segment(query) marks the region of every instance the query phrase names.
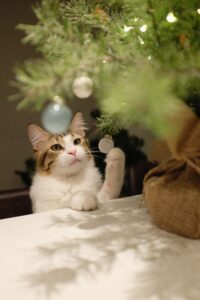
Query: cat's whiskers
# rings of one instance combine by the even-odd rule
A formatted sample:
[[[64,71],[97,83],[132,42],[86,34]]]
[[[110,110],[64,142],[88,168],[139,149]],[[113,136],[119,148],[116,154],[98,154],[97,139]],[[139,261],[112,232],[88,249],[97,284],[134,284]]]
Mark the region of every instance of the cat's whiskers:
[[[95,158],[104,158],[100,155],[98,155],[93,152],[84,152],[87,154],[93,154],[91,155]]]
[[[85,153],[87,154],[100,153],[100,151],[86,151]]]
[[[100,151],[90,151],[90,153],[100,153]]]
[[[105,158],[101,157],[103,156],[93,155],[94,158],[102,159],[103,160]]]
[[[100,151],[95,149],[98,149],[96,148],[90,148],[91,153],[93,151],[101,153],[100,152]]]

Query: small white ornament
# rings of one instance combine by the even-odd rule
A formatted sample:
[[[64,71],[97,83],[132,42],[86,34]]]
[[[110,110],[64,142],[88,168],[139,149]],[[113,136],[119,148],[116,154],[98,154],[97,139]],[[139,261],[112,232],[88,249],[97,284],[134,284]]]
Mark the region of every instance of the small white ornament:
[[[79,77],[74,80],[72,88],[73,90],[74,95],[81,99],[84,99],[90,97],[92,95],[94,86],[93,82],[91,78],[85,75]]]
[[[98,147],[101,152],[106,154],[110,152],[113,147],[114,149],[114,143],[111,136],[107,135],[105,135],[105,137],[100,140],[98,146]]]

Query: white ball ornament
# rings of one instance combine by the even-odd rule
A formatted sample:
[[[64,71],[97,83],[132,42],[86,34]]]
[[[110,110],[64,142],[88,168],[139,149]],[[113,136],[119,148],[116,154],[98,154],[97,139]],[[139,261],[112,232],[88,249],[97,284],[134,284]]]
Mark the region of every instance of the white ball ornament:
[[[85,99],[91,96],[93,92],[94,86],[94,84],[91,78],[85,75],[84,75],[75,79],[72,86],[73,92],[75,96],[81,99]]]
[[[99,142],[98,147],[101,152],[105,154],[109,153],[111,150],[112,149],[114,148],[114,143],[111,136],[107,135],[106,136],[102,138]]]
[[[44,128],[48,131],[53,134],[63,133],[67,131],[68,128],[72,118],[72,112],[70,108],[68,106],[54,102],[47,105],[45,109],[43,111],[41,117],[41,121]]]

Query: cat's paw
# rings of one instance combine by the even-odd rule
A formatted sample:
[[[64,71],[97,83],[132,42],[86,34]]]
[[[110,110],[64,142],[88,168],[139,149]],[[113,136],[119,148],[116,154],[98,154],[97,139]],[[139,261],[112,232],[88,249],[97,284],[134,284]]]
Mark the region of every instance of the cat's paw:
[[[113,148],[108,154],[106,160],[105,179],[102,187],[99,193],[98,192],[99,203],[103,203],[109,200],[119,198],[124,179],[125,163],[125,155],[123,151],[121,149],[117,148]]]
[[[98,201],[97,196],[93,193],[89,191],[79,191],[81,192],[77,192],[73,197],[70,202],[70,208],[74,209],[75,210],[82,211],[86,211],[95,210],[98,206]]]
[[[125,155],[123,151],[121,149],[117,148],[113,148],[108,154],[106,158],[106,169],[105,171],[107,179],[108,180],[116,177],[116,182],[118,181],[117,179],[118,177],[122,177],[125,175],[123,175],[125,164]]]

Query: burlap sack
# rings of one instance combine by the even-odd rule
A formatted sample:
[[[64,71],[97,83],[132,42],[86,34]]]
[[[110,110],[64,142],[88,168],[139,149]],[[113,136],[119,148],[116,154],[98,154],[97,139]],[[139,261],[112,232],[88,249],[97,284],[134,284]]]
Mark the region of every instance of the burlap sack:
[[[174,124],[177,130],[175,135],[166,138],[167,145],[171,152],[173,158],[162,163],[161,163],[147,174],[144,180],[144,197],[147,208],[152,217],[153,221],[161,228],[170,232],[192,238],[200,238],[200,120],[192,113],[190,109],[183,105],[181,105],[180,110],[177,116],[174,120]]]

